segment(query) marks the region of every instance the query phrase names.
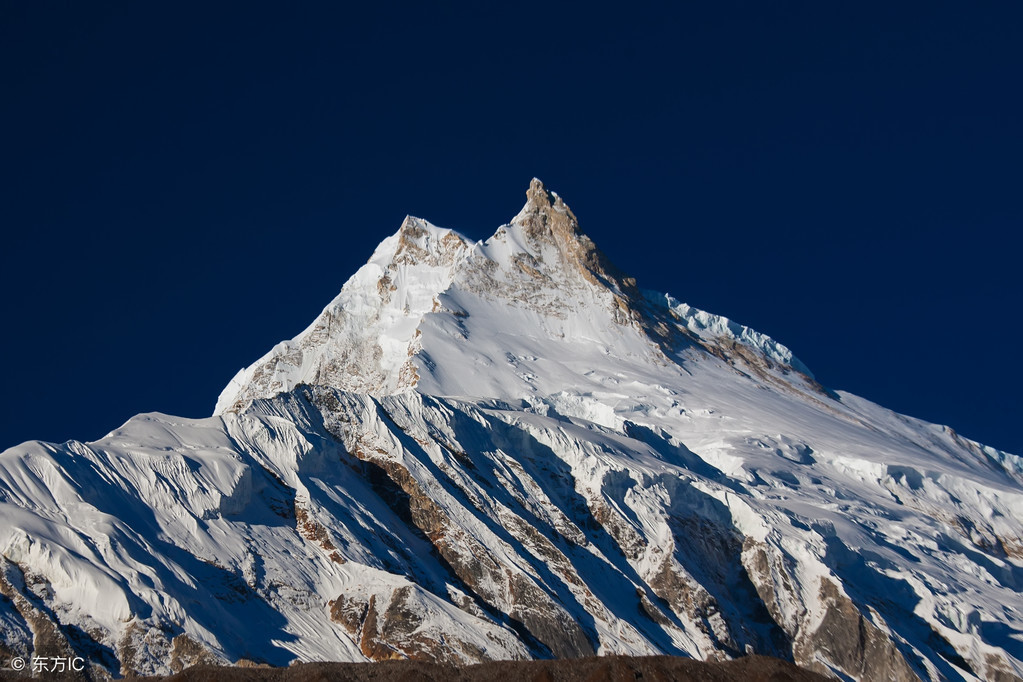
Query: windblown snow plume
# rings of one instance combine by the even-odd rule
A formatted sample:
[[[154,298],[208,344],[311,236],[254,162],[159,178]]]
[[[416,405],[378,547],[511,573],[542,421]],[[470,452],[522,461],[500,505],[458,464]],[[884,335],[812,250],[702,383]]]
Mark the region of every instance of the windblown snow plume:
[[[94,678],[172,672],[199,662],[288,664],[294,661],[411,659],[459,663],[506,659],[664,653],[718,660],[756,653],[777,656],[843,680],[1013,680],[1023,675],[1023,459],[961,438],[950,429],[904,417],[854,396],[824,389],[786,347],[746,327],[641,288],[597,250],[562,199],[534,179],[522,211],[487,240],[478,243],[410,216],[307,329],[238,373],[221,395],[213,417],[195,420],[145,413],[96,443],[27,443],[0,453],[0,656],[82,656]]]

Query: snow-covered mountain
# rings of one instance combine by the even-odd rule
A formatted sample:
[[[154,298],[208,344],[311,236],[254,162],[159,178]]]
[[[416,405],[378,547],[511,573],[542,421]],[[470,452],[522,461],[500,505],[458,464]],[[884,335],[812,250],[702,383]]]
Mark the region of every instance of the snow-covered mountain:
[[[381,245],[310,327],[237,374],[219,398],[214,416],[202,420],[143,413],[96,443],[26,443],[0,453],[0,657],[84,655],[96,676],[167,672],[204,660],[234,663],[407,658],[453,662],[610,654],[670,653],[717,660],[755,652],[779,656],[844,680],[1021,679],[1023,669],[1023,459],[820,385],[786,347],[746,327],[647,290],[615,268],[584,234],[565,202],[534,179],[521,212],[482,243],[411,217]]]

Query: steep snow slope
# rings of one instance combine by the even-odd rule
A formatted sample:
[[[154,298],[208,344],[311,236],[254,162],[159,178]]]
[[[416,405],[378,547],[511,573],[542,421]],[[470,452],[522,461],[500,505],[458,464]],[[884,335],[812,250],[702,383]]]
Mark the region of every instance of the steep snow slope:
[[[414,352],[419,326],[424,316],[434,309],[436,294],[450,286],[455,268],[468,252],[468,242],[452,230],[438,228],[423,220],[408,216],[396,234],[382,242],[369,261],[346,283],[341,292],[310,326],[293,340],[283,342],[254,364],[238,373],[219,397],[215,413],[220,414],[237,403],[256,397],[268,397],[292,389],[300,383],[342,386],[347,389],[375,394],[386,394],[415,384],[415,374],[409,359]]]
[[[766,652],[845,679],[1019,679],[1023,671],[1023,460],[851,396],[825,390],[786,348],[753,330],[640,288],[595,249],[564,202],[534,179],[522,212],[482,243],[409,217],[308,329],[240,372],[222,394],[214,417],[198,420],[143,414],[96,443],[27,443],[0,454],[0,655],[75,651],[90,658],[95,675],[171,671],[198,661],[377,660],[396,657],[463,662],[489,659],[664,652],[711,659]]]

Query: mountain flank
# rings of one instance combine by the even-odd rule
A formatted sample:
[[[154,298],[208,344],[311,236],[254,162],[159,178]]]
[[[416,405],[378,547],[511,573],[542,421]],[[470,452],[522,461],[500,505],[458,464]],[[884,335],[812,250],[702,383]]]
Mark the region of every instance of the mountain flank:
[[[142,413],[97,442],[25,443],[0,452],[0,659],[78,656],[91,679],[173,675],[332,675],[323,662],[376,663],[372,668],[336,667],[337,673],[399,676],[525,674],[542,680],[734,675],[755,679],[928,680],[1017,680],[1023,677],[1023,459],[820,384],[787,347],[755,330],[643,287],[598,250],[562,198],[533,179],[521,212],[478,243],[410,215],[308,327],[237,372],[206,419]]]

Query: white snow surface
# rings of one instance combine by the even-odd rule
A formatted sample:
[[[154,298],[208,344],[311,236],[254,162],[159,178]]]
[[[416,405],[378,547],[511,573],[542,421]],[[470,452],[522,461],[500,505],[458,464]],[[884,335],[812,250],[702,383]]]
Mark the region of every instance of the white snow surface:
[[[296,660],[365,660],[378,657],[364,613],[352,630],[336,615],[335,603],[375,604],[385,649],[398,657],[424,645],[437,657],[460,662],[586,653],[671,654],[720,659],[754,651],[787,657],[843,679],[883,679],[883,672],[851,662],[824,633],[836,608],[825,594],[827,583],[920,679],[1009,679],[1023,675],[1023,459],[973,442],[946,428],[903,416],[855,396],[825,391],[786,347],[753,330],[636,286],[599,256],[562,200],[534,180],[523,212],[478,244],[419,219],[407,218],[309,328],[237,374],[219,398],[214,416],[202,420],[143,413],[96,443],[26,443],[0,453],[1,651],[26,653],[38,628],[29,613],[42,613],[98,671],[168,673],[182,634],[223,663],[246,659],[284,665]]]

